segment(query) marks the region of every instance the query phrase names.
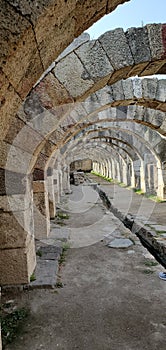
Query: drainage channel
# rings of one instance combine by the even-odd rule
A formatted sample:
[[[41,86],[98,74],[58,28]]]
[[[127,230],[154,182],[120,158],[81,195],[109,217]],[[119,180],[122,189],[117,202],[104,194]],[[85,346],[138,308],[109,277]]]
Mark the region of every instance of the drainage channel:
[[[156,232],[144,224],[138,217],[136,218],[132,215],[129,214],[125,215],[112,204],[110,199],[103,189],[95,182],[86,175],[86,179],[87,183],[93,187],[93,189],[97,191],[103,203],[109,211],[110,210],[124,225],[127,228],[138,237],[141,243],[155,258],[165,269],[166,267],[166,247],[162,241],[158,239],[157,235],[156,237]]]

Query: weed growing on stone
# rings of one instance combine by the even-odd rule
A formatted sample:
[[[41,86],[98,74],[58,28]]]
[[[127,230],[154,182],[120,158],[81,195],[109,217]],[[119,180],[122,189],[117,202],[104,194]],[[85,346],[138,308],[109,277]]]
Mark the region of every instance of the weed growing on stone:
[[[11,343],[18,334],[20,334],[23,323],[22,321],[28,316],[28,312],[25,308],[19,309],[6,315],[3,311],[3,307],[1,307],[0,316],[1,329],[2,333],[2,337],[3,349],[7,344]]]
[[[63,219],[69,219],[69,215],[65,213],[61,212],[60,211],[57,215],[58,218]]]
[[[32,282],[36,280],[35,274],[33,273],[30,277],[30,282]]]
[[[136,194],[140,195],[144,195],[144,192],[140,189],[133,188],[133,190]]]
[[[56,288],[63,288],[63,283],[59,281],[59,282],[56,283]]]
[[[149,267],[156,266],[158,265],[158,262],[152,260],[148,260],[144,262],[144,266],[145,265]]]
[[[166,231],[162,231],[158,230],[157,232],[156,230],[157,235],[159,235],[166,234]]]
[[[147,275],[155,273],[154,272],[154,271],[149,269],[145,269],[144,271],[143,269],[143,273]]]
[[[59,265],[62,265],[65,261],[65,257],[66,259],[65,254],[65,253],[70,247],[69,243],[63,243],[62,250],[62,252],[59,259]]]
[[[42,257],[42,253],[41,250],[38,250],[36,253],[37,256]]]
[[[156,202],[159,203],[165,202],[165,200],[163,200],[158,197],[154,195],[145,195],[147,198]]]

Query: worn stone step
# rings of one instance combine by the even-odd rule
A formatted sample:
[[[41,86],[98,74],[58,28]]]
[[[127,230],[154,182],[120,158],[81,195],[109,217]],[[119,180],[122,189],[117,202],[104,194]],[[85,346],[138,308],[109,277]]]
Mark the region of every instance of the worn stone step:
[[[35,271],[34,270],[34,275],[36,279],[32,282],[31,281],[27,287],[28,289],[41,288],[53,288],[56,286],[58,269],[59,267],[58,260],[46,260],[38,259]]]

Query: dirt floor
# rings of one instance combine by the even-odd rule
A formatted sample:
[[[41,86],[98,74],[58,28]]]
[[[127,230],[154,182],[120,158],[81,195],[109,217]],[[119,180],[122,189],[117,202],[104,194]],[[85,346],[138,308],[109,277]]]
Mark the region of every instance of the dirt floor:
[[[114,235],[115,229],[122,234],[123,228],[126,235],[126,230],[119,221],[106,211],[99,199],[90,195],[94,204],[88,209],[77,212],[71,211],[78,194],[78,203],[81,199],[80,188],[76,187],[72,196],[67,196],[71,203],[65,202],[70,208],[70,218],[66,223],[71,230],[71,248],[67,250],[65,262],[61,268],[60,274],[63,288],[44,290],[25,291],[14,297],[17,306],[27,306],[30,310],[30,314],[24,324],[22,332],[12,344],[8,345],[5,349],[12,350],[72,350],[76,349],[85,350],[166,350],[166,283],[158,278],[158,272],[164,269],[159,265],[154,266],[154,259],[140,243],[138,239],[134,239],[135,244],[127,249],[108,248],[102,238],[110,229]],[[95,243],[92,239],[88,240],[87,231],[95,231],[100,231]],[[81,240],[81,247],[77,243],[75,248],[73,241],[77,234],[86,238]],[[82,204],[85,209],[89,198]]]

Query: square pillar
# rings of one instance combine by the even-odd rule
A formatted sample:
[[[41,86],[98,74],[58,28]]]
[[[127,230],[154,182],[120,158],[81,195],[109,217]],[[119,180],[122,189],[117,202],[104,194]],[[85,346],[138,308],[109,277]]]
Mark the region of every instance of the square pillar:
[[[34,232],[35,238],[40,239],[48,237],[48,236],[50,232],[50,218],[49,207],[48,192],[47,185],[45,180],[35,180],[37,181],[33,181],[33,191],[34,203],[33,207],[34,215]]]
[[[31,187],[31,178],[24,174],[13,173],[6,170],[5,179],[4,183],[1,175],[1,184],[0,209],[0,285],[8,285],[25,284],[29,283],[31,274],[33,273],[36,263],[36,259],[34,237],[33,210],[33,193]]]

